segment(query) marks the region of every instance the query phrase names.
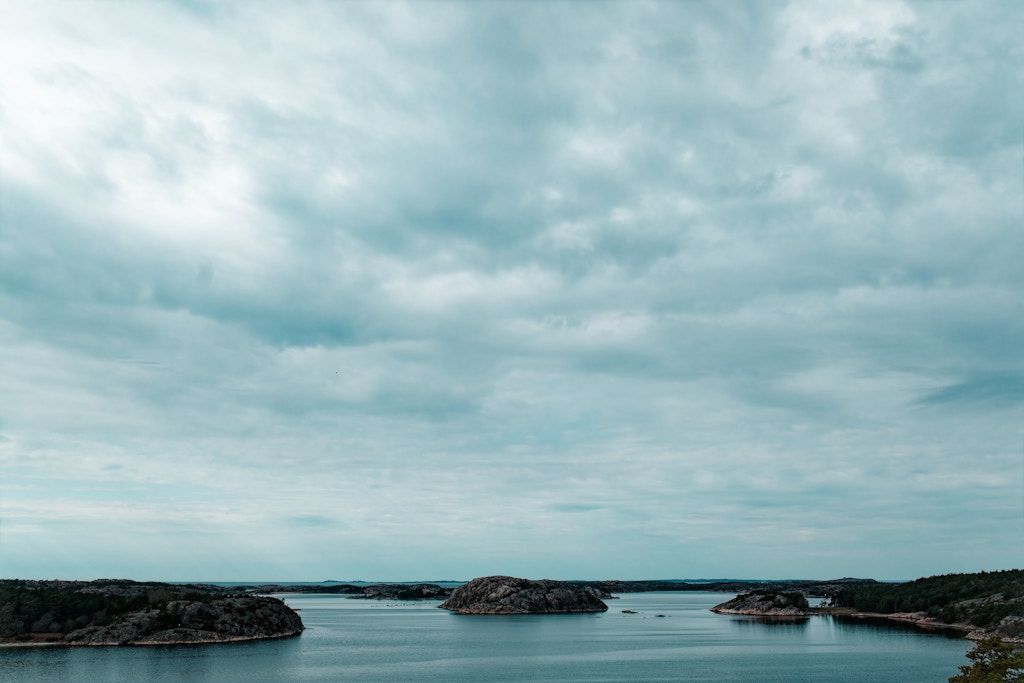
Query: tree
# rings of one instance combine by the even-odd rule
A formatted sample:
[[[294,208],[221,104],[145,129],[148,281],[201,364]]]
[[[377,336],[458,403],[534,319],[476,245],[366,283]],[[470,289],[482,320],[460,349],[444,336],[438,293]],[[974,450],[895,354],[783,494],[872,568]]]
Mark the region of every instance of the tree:
[[[978,642],[975,648],[965,656],[972,661],[973,665],[960,666],[960,674],[949,678],[949,683],[1024,683],[1024,651],[1017,651],[1010,645],[1003,642],[998,637],[990,637]]]

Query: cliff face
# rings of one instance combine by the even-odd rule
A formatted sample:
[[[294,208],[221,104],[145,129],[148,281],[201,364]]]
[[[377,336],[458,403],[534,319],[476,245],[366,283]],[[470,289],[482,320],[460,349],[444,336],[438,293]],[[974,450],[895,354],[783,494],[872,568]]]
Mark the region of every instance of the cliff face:
[[[710,611],[725,614],[736,614],[760,616],[805,616],[811,613],[806,597],[802,593],[796,592],[787,592],[783,593],[757,591],[743,594],[731,600],[715,606]]]
[[[450,597],[439,607],[463,614],[534,614],[607,612],[607,606],[600,598],[601,592],[593,588],[560,581],[544,580],[539,581],[503,576],[491,576],[474,579],[468,583],[455,589]]]
[[[148,645],[186,643],[210,643],[285,637],[301,634],[304,625],[297,613],[275,598],[237,594],[215,587],[107,581],[103,582],[43,582],[21,581],[0,584],[0,639],[12,643],[55,643],[71,645]]]

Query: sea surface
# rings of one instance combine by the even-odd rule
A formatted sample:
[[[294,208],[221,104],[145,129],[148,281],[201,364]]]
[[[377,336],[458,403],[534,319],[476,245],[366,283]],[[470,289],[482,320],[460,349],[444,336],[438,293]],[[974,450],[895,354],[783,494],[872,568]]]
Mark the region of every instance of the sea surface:
[[[644,681],[873,681],[945,681],[962,664],[971,644],[962,638],[925,633],[909,626],[869,623],[819,616],[796,621],[768,622],[755,618],[712,614],[708,608],[733,596],[707,592],[628,593],[609,601],[609,612],[595,615],[464,616],[437,609],[437,601],[401,602],[356,600],[341,596],[290,594],[278,596],[300,612],[307,629],[300,637],[273,641],[206,646],[129,648],[33,648],[0,650],[0,681],[82,681],[86,682],[189,681]]]

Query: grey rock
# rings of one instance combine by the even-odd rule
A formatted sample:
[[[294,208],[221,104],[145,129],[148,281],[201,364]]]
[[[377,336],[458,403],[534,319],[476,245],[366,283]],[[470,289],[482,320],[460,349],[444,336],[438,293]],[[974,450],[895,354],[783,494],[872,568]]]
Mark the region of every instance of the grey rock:
[[[711,608],[713,612],[725,614],[736,614],[760,616],[805,616],[811,613],[806,597],[803,593],[795,592],[752,591],[738,596],[731,600]]]
[[[468,583],[455,589],[449,598],[439,607],[463,614],[533,614],[605,612],[608,608],[601,599],[601,590],[567,582],[548,580],[533,580],[504,576],[488,576],[474,579]]]
[[[232,640],[232,638],[223,634],[212,631],[179,627],[156,632],[137,639],[131,644],[140,645],[154,645],[221,642]]]

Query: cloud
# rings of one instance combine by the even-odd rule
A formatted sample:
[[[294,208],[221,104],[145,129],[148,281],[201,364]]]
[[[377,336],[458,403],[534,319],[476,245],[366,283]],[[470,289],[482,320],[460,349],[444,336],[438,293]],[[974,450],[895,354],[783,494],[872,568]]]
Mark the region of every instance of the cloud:
[[[598,505],[593,505],[582,503],[564,503],[562,504],[555,504],[551,506],[550,510],[557,512],[577,513],[580,512],[590,512],[603,509],[604,506]]]
[[[1018,7],[868,2],[840,8],[793,1],[785,5],[555,4],[309,4],[298,7],[146,3],[108,9],[45,2],[5,8],[0,87],[0,287],[0,451],[4,505],[2,574],[251,579],[356,576],[384,579],[502,573],[556,576],[910,575],[1020,563],[1000,538],[1019,526],[1019,415],[1024,329],[1020,183]],[[151,530],[211,539],[191,560],[154,541],[124,542],[135,519]],[[768,539],[814,540],[797,566]],[[71,520],[107,518],[109,534]]]
[[[1012,405],[1024,402],[1024,377],[1010,374],[979,375],[965,381],[946,386],[927,395],[921,399],[921,403],[937,405],[948,404],[955,406],[970,406],[986,409],[1001,405]]]
[[[294,515],[288,518],[288,521],[298,526],[313,527],[331,527],[337,524],[336,520],[325,516],[313,514],[307,514],[305,515]]]

